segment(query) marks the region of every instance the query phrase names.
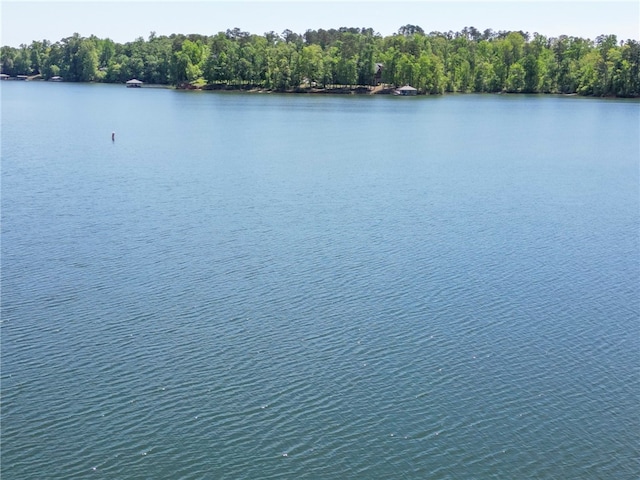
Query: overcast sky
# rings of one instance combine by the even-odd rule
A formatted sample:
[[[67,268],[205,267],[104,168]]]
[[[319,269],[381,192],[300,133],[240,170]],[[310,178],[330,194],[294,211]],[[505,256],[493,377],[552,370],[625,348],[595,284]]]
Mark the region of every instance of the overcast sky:
[[[433,1],[429,0],[399,1],[365,0],[347,2],[332,0],[262,1],[236,0],[232,1],[204,0],[185,2],[147,0],[134,2],[121,0],[103,1],[9,1],[1,0],[1,45],[17,46],[44,39],[55,42],[76,32],[83,36],[93,35],[123,43],[142,37],[146,39],[153,30],[158,35],[195,33],[209,35],[237,27],[254,34],[263,34],[269,31],[280,33],[287,28],[299,34],[309,29],[349,27],[368,27],[385,36],[395,33],[400,26],[408,24],[419,25],[426,31],[458,31],[467,26],[473,26],[482,31],[488,28],[495,30],[519,30],[551,36],[568,35],[594,39],[601,34],[616,34],[619,40],[633,39],[640,40],[640,4],[639,0],[601,1],[504,0],[500,1]]]

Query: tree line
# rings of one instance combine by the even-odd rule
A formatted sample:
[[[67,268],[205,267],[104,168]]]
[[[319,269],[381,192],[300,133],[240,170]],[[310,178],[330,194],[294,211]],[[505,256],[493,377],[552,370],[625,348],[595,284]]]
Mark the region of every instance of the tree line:
[[[593,40],[569,36],[551,37],[519,31],[480,31],[470,26],[458,32],[425,32],[417,25],[404,25],[396,34],[384,37],[369,28],[351,28],[308,30],[302,35],[286,30],[280,34],[273,32],[257,35],[235,28],[211,36],[173,34],[169,36],[158,36],[152,31],[147,40],[141,38],[122,44],[95,36],[85,37],[75,34],[54,43],[45,40],[18,47],[2,46],[0,64],[2,73],[10,75],[41,75],[45,80],[60,75],[65,81],[121,83],[133,78],[152,84],[184,86],[193,84],[237,88],[257,87],[279,91],[315,87],[320,88],[365,86],[370,87],[379,83],[397,86],[410,84],[421,93],[438,94],[451,92],[575,93],[580,95],[632,97],[640,96],[640,43],[635,40],[619,41],[615,35],[602,35]]]

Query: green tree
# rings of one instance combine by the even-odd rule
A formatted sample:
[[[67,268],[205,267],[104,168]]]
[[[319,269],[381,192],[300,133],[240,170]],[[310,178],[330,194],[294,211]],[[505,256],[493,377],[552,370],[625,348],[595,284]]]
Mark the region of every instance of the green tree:
[[[483,61],[476,67],[474,82],[474,90],[479,93],[488,92],[495,92],[500,91],[501,87],[498,82],[498,78],[495,73],[493,64],[487,61]]]
[[[510,66],[507,82],[507,91],[514,93],[521,92],[525,89],[526,85],[526,73],[525,69],[522,64],[516,63]]]
[[[180,49],[174,53],[172,58],[173,62],[173,80],[175,84],[180,84],[186,82],[191,82],[201,77],[202,72],[208,52],[208,47],[199,40],[193,41],[186,39],[182,42]]]
[[[15,48],[8,46],[2,46],[0,50],[0,71],[4,74],[12,76],[16,75],[15,60],[17,55],[17,51]]]
[[[28,49],[26,45],[21,45],[14,60],[14,67],[16,74],[21,75],[30,75],[32,72],[30,54]]]
[[[323,55],[322,50],[319,45],[309,45],[303,47],[301,54],[301,73],[306,79],[310,87],[313,82],[323,81],[323,73],[324,69],[323,62]]]
[[[116,53],[116,48],[115,44],[112,40],[107,38],[101,41],[101,46],[100,53],[98,61],[100,67],[107,67],[110,63]]]
[[[48,41],[45,40],[41,42],[35,41],[29,46],[30,56],[30,67],[33,73],[42,73],[44,60],[48,46]]]
[[[96,79],[98,68],[98,57],[96,49],[93,43],[85,39],[81,41],[81,42],[78,48],[77,57],[78,58],[77,63],[79,71],[79,76],[78,81],[88,82],[93,81]]]
[[[411,85],[415,85],[415,81],[419,68],[412,56],[403,53],[400,57],[398,64],[395,82],[398,85],[404,85],[408,84]]]
[[[554,75],[555,65],[553,52],[549,49],[543,49],[540,54],[537,60],[538,82],[536,89],[537,92],[546,93],[552,93],[557,91],[554,79]]]
[[[524,79],[524,84],[523,91],[527,93],[532,93],[537,92],[538,87],[540,79],[539,76],[539,66],[538,62],[536,58],[533,54],[528,54],[521,62],[523,68],[525,72]]]

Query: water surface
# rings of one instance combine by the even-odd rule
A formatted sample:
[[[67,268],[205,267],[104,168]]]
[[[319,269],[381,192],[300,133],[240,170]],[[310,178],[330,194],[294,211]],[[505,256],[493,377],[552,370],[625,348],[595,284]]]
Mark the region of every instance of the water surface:
[[[10,82],[2,84],[2,404],[1,473],[5,478],[408,478],[412,479],[509,478],[636,479],[640,473],[640,387],[639,102],[633,101],[531,96],[366,97],[209,93],[115,86]]]

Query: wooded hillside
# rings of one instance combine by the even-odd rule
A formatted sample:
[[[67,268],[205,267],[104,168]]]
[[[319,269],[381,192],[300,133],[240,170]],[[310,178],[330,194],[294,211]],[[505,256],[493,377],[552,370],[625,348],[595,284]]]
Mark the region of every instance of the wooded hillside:
[[[350,28],[310,30],[301,35],[288,30],[278,34],[273,32],[257,35],[234,29],[211,36],[174,34],[170,36],[157,36],[152,32],[146,41],[142,38],[123,44],[93,36],[86,38],[75,34],[54,43],[44,40],[15,48],[2,46],[0,67],[6,75],[40,75],[46,79],[60,75],[65,81],[123,83],[133,77],[150,84],[179,85],[194,83],[201,85],[221,85],[240,88],[255,87],[283,91],[301,87],[372,86],[378,63],[383,65],[379,82],[396,86],[410,84],[421,93],[470,92],[574,93],[582,95],[635,97],[640,95],[640,43],[635,40],[618,41],[615,35],[601,35],[594,40],[564,36],[553,38],[517,31],[479,31],[472,27],[456,32],[424,32],[418,25],[404,25],[394,35],[383,37],[369,28]]]

